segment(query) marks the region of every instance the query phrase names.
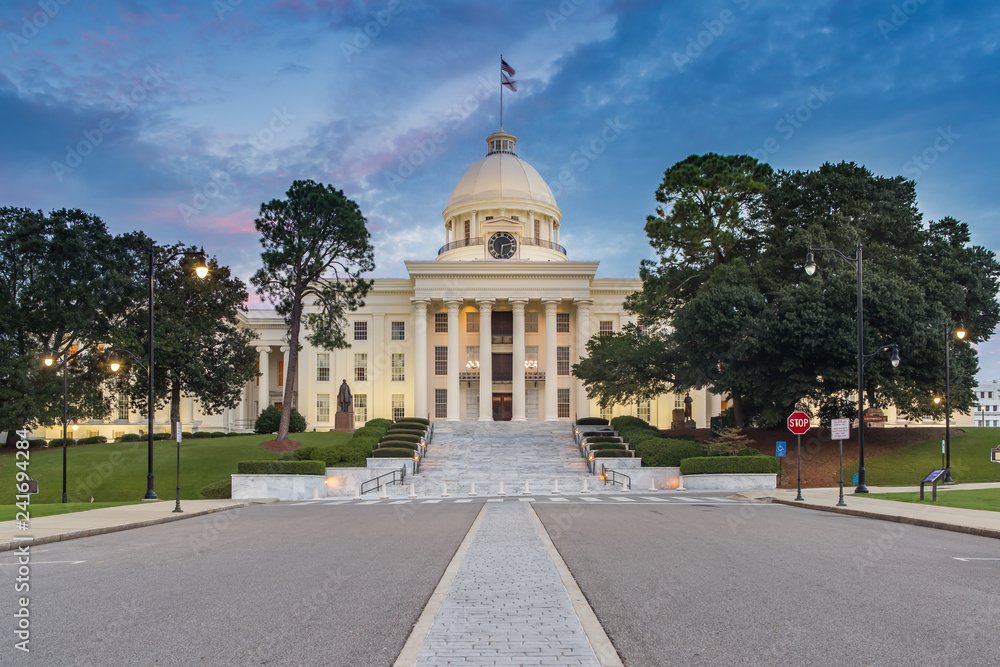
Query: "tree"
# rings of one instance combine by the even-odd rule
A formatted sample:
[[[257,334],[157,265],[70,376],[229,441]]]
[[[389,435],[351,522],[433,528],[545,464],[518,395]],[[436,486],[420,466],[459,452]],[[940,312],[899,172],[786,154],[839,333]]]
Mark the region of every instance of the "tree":
[[[198,399],[203,414],[216,414],[239,405],[243,386],[257,375],[255,350],[250,343],[257,337],[253,331],[239,326],[238,314],[244,311],[248,296],[246,285],[212,257],[208,262],[209,272],[205,278],[198,278],[192,269],[196,248],[178,245],[157,247],[154,268],[156,299],[154,307],[155,337],[154,409],[170,405],[171,437],[176,437],[176,425],[180,420],[181,395]],[[130,323],[131,340],[122,341],[120,346],[132,349],[148,344],[148,308],[135,311]],[[147,376],[141,368],[131,367],[129,392],[137,410],[144,411],[148,398]]]
[[[141,256],[145,236],[138,232],[112,237],[99,217],[77,210],[61,209],[48,214],[21,208],[0,208],[0,301],[5,305],[0,311],[0,431],[7,430],[9,443],[16,431],[62,420],[62,393],[61,362],[46,370],[42,364],[43,357],[67,355],[69,374],[68,391],[71,416],[102,418],[111,407],[101,390],[108,373],[100,356],[94,354],[97,343],[108,343],[142,293]]]
[[[373,251],[365,219],[356,203],[345,197],[343,191],[309,180],[293,182],[284,200],[275,199],[262,205],[255,226],[261,234],[263,267],[250,279],[260,295],[271,301],[288,326],[289,357],[286,372],[281,420],[276,440],[287,440],[297,371],[300,334],[303,324],[308,331],[307,340],[314,345],[328,350],[348,347],[344,331],[345,313],[361,307],[372,283],[361,276],[375,269]]]

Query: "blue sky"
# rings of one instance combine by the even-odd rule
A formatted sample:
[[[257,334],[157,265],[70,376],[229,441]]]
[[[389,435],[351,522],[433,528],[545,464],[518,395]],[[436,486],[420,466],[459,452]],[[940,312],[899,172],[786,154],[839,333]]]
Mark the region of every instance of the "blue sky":
[[[916,179],[920,209],[927,220],[952,215],[970,224],[975,243],[1000,250],[995,160],[1000,142],[998,114],[1000,6],[978,2],[847,0],[806,2],[718,0],[697,3],[636,0],[531,0],[500,3],[324,0],[151,2],[7,1],[0,6],[0,204],[43,209],[78,207],[101,216],[115,233],[140,228],[159,241],[201,244],[246,280],[258,266],[259,246],[252,222],[262,202],[282,196],[293,179],[310,178],[338,186],[359,203],[372,228],[379,276],[403,276],[403,259],[430,259],[445,240],[441,212],[463,171],[485,153],[485,136],[498,127],[498,54],[517,69],[519,92],[505,94],[504,128],[519,137],[518,152],[552,184],[564,214],[561,240],[574,260],[601,259],[600,276],[636,276],[639,259],[651,255],[642,228],[664,169],[693,153],[749,153],[780,169],[814,169],[826,161],[855,161],[880,174]],[[981,346],[982,379],[1000,378],[1000,344]]]

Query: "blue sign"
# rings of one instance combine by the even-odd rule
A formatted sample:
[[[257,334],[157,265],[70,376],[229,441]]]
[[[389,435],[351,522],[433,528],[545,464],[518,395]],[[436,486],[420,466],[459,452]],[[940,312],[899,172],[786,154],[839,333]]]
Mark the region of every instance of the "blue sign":
[[[853,484],[856,485],[858,484],[858,473],[856,472],[853,477]]]
[[[786,442],[776,442],[776,452],[775,457],[786,457]]]

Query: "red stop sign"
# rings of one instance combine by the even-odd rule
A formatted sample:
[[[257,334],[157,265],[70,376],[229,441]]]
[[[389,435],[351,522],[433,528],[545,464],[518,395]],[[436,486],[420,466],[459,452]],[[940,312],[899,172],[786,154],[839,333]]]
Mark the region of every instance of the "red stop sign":
[[[788,428],[793,434],[800,435],[804,434],[810,429],[810,419],[808,415],[801,411],[795,411],[787,419],[787,424]]]

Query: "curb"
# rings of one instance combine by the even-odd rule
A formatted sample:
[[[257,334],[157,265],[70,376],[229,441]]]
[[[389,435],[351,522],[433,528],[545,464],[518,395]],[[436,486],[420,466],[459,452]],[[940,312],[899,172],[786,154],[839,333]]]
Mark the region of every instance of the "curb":
[[[875,512],[846,508],[842,508],[813,504],[775,498],[762,498],[757,500],[764,502],[776,503],[796,507],[849,515],[858,517],[888,521],[955,532],[991,538],[1000,539],[1000,530],[975,527],[890,514],[882,514]]]
[[[248,502],[225,507],[206,509],[180,515],[174,515],[141,521],[98,528],[68,532],[28,539],[19,539],[6,542],[0,542],[0,552],[9,551],[25,546],[34,546],[74,539],[110,533],[150,526],[197,517],[229,510],[248,507],[252,504]]]

